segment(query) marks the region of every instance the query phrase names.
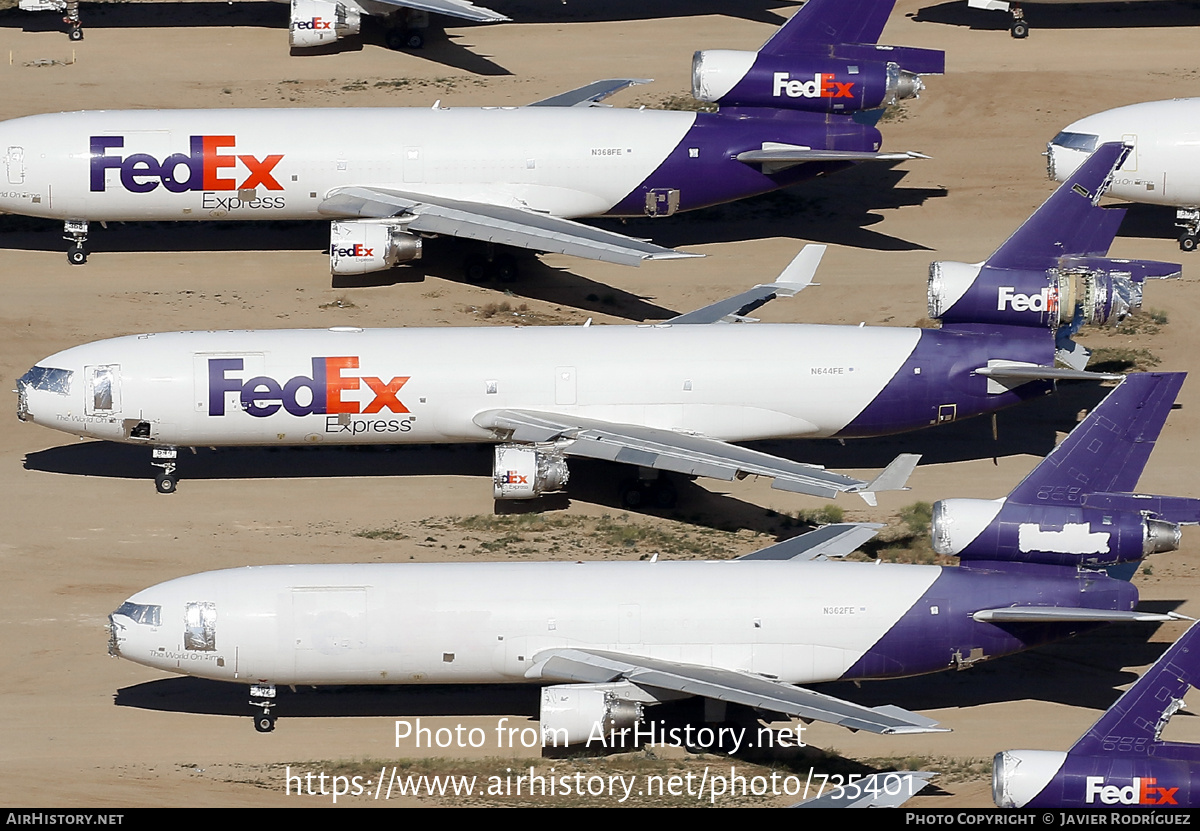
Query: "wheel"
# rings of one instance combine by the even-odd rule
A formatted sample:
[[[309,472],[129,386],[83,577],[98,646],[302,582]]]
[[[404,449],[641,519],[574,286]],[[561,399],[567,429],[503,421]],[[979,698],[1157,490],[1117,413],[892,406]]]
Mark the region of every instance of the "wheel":
[[[501,282],[513,282],[518,278],[519,271],[515,256],[504,254],[496,257],[490,265],[491,276]]]
[[[82,265],[86,263],[87,259],[87,251],[80,245],[76,244],[71,246],[68,250],[67,255],[68,261],[73,265]]]
[[[623,506],[630,509],[640,509],[646,505],[648,494],[639,481],[632,481],[624,484],[621,488],[620,497]]]
[[[171,475],[165,474],[159,474],[155,480],[156,489],[158,493],[168,494],[176,492],[177,478]]]
[[[268,715],[261,715],[256,718],[254,723],[256,731],[262,733],[268,733],[273,731],[275,727],[275,717]]]
[[[485,282],[489,279],[491,270],[487,261],[482,255],[469,255],[464,261],[463,270],[466,280],[471,283],[476,284]]]
[[[405,42],[404,33],[397,29],[389,29],[385,36],[385,43],[388,48],[397,51],[402,50],[405,46]]]
[[[83,38],[83,33],[81,28],[77,27],[72,27],[69,31],[69,39],[73,41],[81,41]]]
[[[1198,236],[1189,232],[1185,232],[1179,239],[1179,246],[1182,251],[1189,252],[1196,250],[1198,242]]]
[[[1027,37],[1029,33],[1029,25],[1023,20],[1016,20],[1011,24],[1010,33],[1013,38],[1019,39],[1023,39]]]
[[[425,41],[423,33],[418,30],[408,30],[402,34],[403,48],[415,50],[420,49],[424,46]]]
[[[650,495],[656,508],[669,509],[674,508],[677,502],[677,492],[674,486],[668,481],[660,480],[653,485]]]

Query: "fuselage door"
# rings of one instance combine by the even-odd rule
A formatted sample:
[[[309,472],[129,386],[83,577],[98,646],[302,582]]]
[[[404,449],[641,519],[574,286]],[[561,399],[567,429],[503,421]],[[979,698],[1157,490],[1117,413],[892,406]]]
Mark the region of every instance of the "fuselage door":
[[[1127,172],[1138,172],[1138,157],[1137,134],[1124,134],[1121,141],[1132,148],[1123,164],[1121,165],[1120,170]]]
[[[25,180],[25,173],[24,152],[23,147],[17,146],[9,146],[6,151],[5,160],[7,171],[7,180],[9,184],[23,184]]]
[[[120,365],[102,365],[85,367],[86,388],[85,393],[85,414],[90,415],[113,415],[121,411],[120,387]]]

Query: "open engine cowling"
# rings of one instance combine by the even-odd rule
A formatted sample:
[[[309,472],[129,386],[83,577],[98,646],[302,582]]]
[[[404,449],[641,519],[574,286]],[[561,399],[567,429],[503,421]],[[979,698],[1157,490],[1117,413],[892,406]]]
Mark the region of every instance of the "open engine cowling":
[[[817,112],[847,112],[889,106],[900,100],[916,97],[925,88],[918,74],[902,69],[896,62],[847,60],[830,57],[761,55],[753,52],[727,50],[709,50],[695,52],[692,65],[693,95],[697,100],[727,105],[793,109]]]
[[[502,444],[495,447],[493,477],[495,499],[532,499],[543,494],[563,490],[569,479],[569,473],[565,456],[553,447],[516,444]]]
[[[947,499],[934,504],[931,524],[933,547],[938,554],[958,556],[964,561],[977,560],[1036,563],[1054,565],[1101,567],[1139,561],[1149,555],[1178,549],[1181,539],[1180,525],[1134,512],[1093,508],[1011,504],[1003,500]]]
[[[334,42],[341,38],[358,34],[361,26],[361,16],[358,10],[330,0],[292,0],[289,28],[289,40],[292,47],[304,48],[320,46]]]
[[[400,227],[390,223],[351,221],[343,222],[331,222],[331,240],[329,252],[331,273],[341,275],[358,275],[388,269],[402,262],[420,259],[422,252],[422,241],[420,237],[405,231]]]
[[[623,682],[618,683],[554,685],[542,688],[540,719],[544,747],[560,747],[587,743],[589,739],[607,740],[611,733],[633,728],[643,718],[643,703],[623,697],[621,693],[630,689],[631,685]]]

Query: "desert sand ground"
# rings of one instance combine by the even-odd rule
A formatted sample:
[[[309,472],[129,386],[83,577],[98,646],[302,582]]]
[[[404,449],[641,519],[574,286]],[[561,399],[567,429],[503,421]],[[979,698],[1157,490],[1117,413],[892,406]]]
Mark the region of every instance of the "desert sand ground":
[[[773,197],[661,222],[630,222],[625,230],[708,256],[629,269],[555,256],[528,259],[513,297],[460,280],[454,241],[434,242],[428,259],[363,286],[333,286],[326,267],[326,225],[128,225],[94,230],[88,265],[69,267],[56,223],[0,217],[0,377],[12,381],[42,357],[81,342],[139,331],[248,327],[490,325],[511,320],[488,304],[524,305],[531,321],[621,323],[687,310],[774,276],[806,240],[831,244],[815,289],[762,310],[768,320],[909,325],[924,317],[926,268],[932,259],[979,261],[1051,193],[1041,153],[1047,140],[1075,118],[1117,105],[1198,94],[1195,42],[1200,14],[1169,4],[1044,9],[1026,42],[1009,39],[1002,16],[900,0],[883,41],[946,49],[948,72],[883,128],[888,147],[927,152],[929,161],[865,167]],[[184,456],[179,493],[157,496],[144,450],[86,443],[12,419],[0,436],[0,501],[5,519],[0,561],[5,639],[0,699],[0,802],[11,805],[99,807],[332,804],[328,798],[286,796],[285,766],[316,772],[335,761],[448,755],[394,744],[395,719],[492,727],[504,715],[528,726],[537,695],[523,688],[285,695],[274,734],[255,734],[242,689],[173,678],[106,655],[106,615],[136,590],[190,572],[249,564],[501,557],[481,547],[496,535],[466,530],[449,518],[491,514],[489,452],[474,448],[418,448],[388,453],[224,451]],[[687,91],[693,49],[756,48],[794,7],[770,2],[491,3],[527,23],[455,28],[418,54],[390,53],[373,27],[363,43],[323,55],[288,55],[285,5],[176,3],[86,9],[87,39],[71,44],[47,15],[0,15],[0,118],[85,108],[522,104],[600,78],[629,74],[658,80],[622,94],[616,104],[656,103]],[[867,703],[895,703],[941,719],[953,734],[885,738],[814,725],[808,741],[851,758],[940,757],[946,770],[977,768],[911,805],[990,807],[987,759],[1008,746],[1065,749],[1184,626],[1120,628],[954,674],[825,690]],[[983,419],[902,438],[856,443],[783,443],[773,449],[842,469],[876,468],[899,448],[926,453],[908,494],[883,494],[877,511],[843,497],[851,518],[891,519],[904,504],[952,495],[997,496],[1007,492],[1097,395],[1074,387],[1057,399],[1000,414],[997,443]],[[1187,370],[1200,353],[1198,260],[1177,250],[1170,211],[1134,208],[1112,250],[1116,256],[1185,261],[1183,280],[1148,286],[1145,305],[1170,313],[1157,333],[1090,335],[1092,345],[1131,345],[1155,352],[1165,370]],[[819,507],[822,502],[770,490],[763,482],[701,483],[684,490],[677,513],[623,518],[679,535],[718,528],[731,554],[768,544],[780,531],[774,513]],[[1200,382],[1187,383],[1141,484],[1147,492],[1198,496],[1193,474],[1200,466]],[[1200,615],[1196,531],[1187,531],[1182,551],[1155,558],[1137,581],[1151,605]],[[608,468],[580,465],[570,497],[551,506],[558,517],[620,516]],[[464,755],[507,756],[494,766],[540,764],[533,751],[498,751],[494,746]],[[384,541],[354,535],[368,529],[395,529],[406,538]],[[1197,738],[1196,718],[1179,716],[1170,730]]]

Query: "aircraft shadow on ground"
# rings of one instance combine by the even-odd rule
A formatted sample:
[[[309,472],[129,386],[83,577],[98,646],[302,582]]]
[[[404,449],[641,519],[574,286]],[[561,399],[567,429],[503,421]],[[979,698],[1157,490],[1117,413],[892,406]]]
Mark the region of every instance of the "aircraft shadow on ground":
[[[1175,226],[1175,208],[1166,206],[1128,203],[1119,206],[1127,210],[1117,236],[1132,238],[1159,239],[1177,240],[1182,231]],[[1178,255],[1182,257],[1182,251]]]
[[[1030,23],[1035,38],[1037,29],[1087,29],[1200,26],[1200,10],[1192,3],[1168,2],[1115,2],[1072,5],[1045,5],[1032,2],[1024,3],[1025,19]],[[969,8],[964,0],[954,0],[921,8],[912,18],[916,21],[966,27],[973,29],[1007,30],[1012,19],[1010,14]]]

